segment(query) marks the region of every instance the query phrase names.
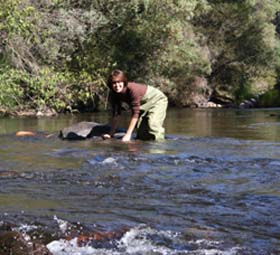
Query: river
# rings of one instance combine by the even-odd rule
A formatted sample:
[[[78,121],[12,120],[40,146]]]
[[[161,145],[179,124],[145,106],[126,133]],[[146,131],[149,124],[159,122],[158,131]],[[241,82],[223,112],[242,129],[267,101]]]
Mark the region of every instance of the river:
[[[107,115],[103,113],[64,115],[48,118],[0,118],[0,229],[7,221],[16,230],[32,239],[36,238],[34,232],[51,236],[43,240],[50,251],[55,255],[131,254],[135,255],[184,254],[206,255],[223,254],[227,255],[242,254],[280,254],[280,109],[257,109],[247,110],[225,109],[169,109],[165,123],[167,138],[164,142],[149,142],[133,141],[127,144],[117,140],[90,139],[81,141],[68,141],[59,139],[57,135],[60,129],[81,121],[107,122]],[[16,137],[15,133],[20,130],[38,131],[38,136],[28,137]],[[97,240],[88,236],[95,231],[112,234]],[[88,238],[82,244],[77,242],[77,238],[81,233]],[[121,122],[122,127],[128,123],[124,117]]]

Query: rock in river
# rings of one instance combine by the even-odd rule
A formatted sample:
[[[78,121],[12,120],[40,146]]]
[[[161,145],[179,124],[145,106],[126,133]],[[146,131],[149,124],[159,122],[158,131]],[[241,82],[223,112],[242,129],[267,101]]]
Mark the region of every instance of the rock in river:
[[[94,122],[80,122],[78,123],[73,125],[65,128],[60,131],[60,137],[63,139],[76,140],[89,138],[95,136],[101,136],[102,134],[110,132],[110,126]]]
[[[6,231],[8,232],[0,233],[0,254],[27,255],[33,254],[34,255],[52,255],[52,253],[47,249],[45,245],[39,243],[35,243],[25,240],[25,238],[19,233],[15,231]]]
[[[80,122],[68,127],[67,127],[61,130],[59,136],[63,139],[73,140],[77,140],[89,138],[102,135],[110,132],[110,125],[106,124],[102,124],[94,122]],[[123,129],[118,129],[115,131],[120,133],[125,132]]]

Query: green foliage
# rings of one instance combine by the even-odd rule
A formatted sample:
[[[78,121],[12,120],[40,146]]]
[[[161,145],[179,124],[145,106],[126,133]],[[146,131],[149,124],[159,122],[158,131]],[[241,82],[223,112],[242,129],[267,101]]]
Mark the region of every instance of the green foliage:
[[[97,108],[94,101],[94,96],[96,93],[98,85],[98,81],[93,81],[89,75],[81,73],[78,77],[69,72],[56,72],[52,69],[46,68],[45,69],[41,69],[39,75],[34,76],[25,81],[28,85],[25,91],[25,97],[27,97],[30,102],[30,107],[34,109],[45,110],[46,108],[52,109],[58,112],[66,111],[72,111],[77,110],[79,104],[85,104],[92,103],[93,108]]]
[[[194,18],[195,24],[199,26],[201,31],[207,36],[207,44],[211,52],[211,59],[213,71],[209,80],[214,88],[221,86],[226,87],[229,92],[235,94],[238,98],[240,94],[250,94],[251,80],[258,78],[262,79],[274,69],[276,59],[274,54],[276,38],[275,37],[275,28],[270,19],[277,9],[277,1],[271,1],[267,2],[258,0],[252,1],[247,0],[245,1],[209,1],[211,8],[207,11]]]
[[[225,91],[227,97],[239,101],[253,94],[263,93],[272,88],[279,79],[276,74],[280,72],[280,48],[279,38],[275,36],[275,31],[280,31],[279,12],[280,4],[278,0],[265,1],[257,0],[232,1],[212,0],[110,0],[106,1],[92,0],[70,1],[56,0],[41,1],[31,0],[0,0],[0,103],[2,109],[13,111],[29,109],[41,110],[50,109],[60,112],[87,109],[96,109],[105,104],[107,95],[106,80],[108,73],[115,68],[121,68],[128,72],[129,78],[160,87],[168,96],[170,101],[183,106],[193,92],[203,94],[211,86],[214,92]]]
[[[26,72],[13,69],[8,69],[4,72],[0,74],[1,93],[0,94],[0,103],[2,111],[15,112],[30,109],[34,109],[38,111],[44,111],[48,109],[58,111],[56,112],[73,111],[77,109],[78,102],[86,104],[91,103],[94,108],[96,108],[94,97],[98,81],[93,82],[90,76],[81,74],[78,78],[68,72],[56,72],[52,69],[48,68],[44,68],[36,75],[31,75]]]
[[[0,45],[0,70],[2,74],[1,79],[0,95],[2,108],[12,111],[29,108],[38,110],[51,109],[58,111],[73,110],[82,104],[91,104],[92,108],[97,108],[95,100],[95,94],[101,94],[104,89],[104,79],[100,78],[101,74],[100,71],[108,70],[101,65],[98,56],[97,64],[91,65],[91,69],[86,72],[80,62],[84,61],[83,55],[89,56],[88,49],[85,48],[87,42],[101,24],[106,23],[98,13],[94,9],[90,10],[85,10],[74,8],[62,8],[61,2],[57,1],[42,2],[41,4],[34,1],[23,1],[13,0],[11,1],[2,1],[0,16],[0,29],[3,39]],[[12,96],[9,95],[13,88],[17,93]],[[83,48],[86,52],[78,52]],[[77,52],[81,54],[77,56]]]
[[[279,90],[275,89],[268,91],[260,97],[259,102],[259,106],[262,107],[280,107],[280,94]]]
[[[158,80],[165,81],[166,86],[159,85],[163,91],[169,95],[171,101],[176,101],[177,94],[189,89],[189,81],[196,76],[204,76],[210,73],[211,68],[210,63],[207,57],[207,48],[199,45],[199,36],[194,34],[193,28],[190,22],[198,2],[203,6],[203,1],[172,1],[168,0],[162,1],[135,1],[124,2],[120,1],[115,2],[110,14],[113,18],[107,17],[110,22],[111,31],[105,37],[106,45],[108,45],[108,50],[106,53],[110,55],[112,65],[110,69],[117,67],[126,70],[130,76],[130,78],[145,82],[153,80],[156,76]],[[169,89],[170,84],[177,84]],[[104,15],[109,15],[105,11]]]
[[[238,104],[239,104],[245,100],[249,98],[253,97],[253,95],[251,91],[251,87],[250,84],[245,84],[247,83],[240,85],[238,88],[235,92],[235,96],[237,103]]]
[[[19,0],[8,0],[10,1],[1,0],[0,3],[1,7],[0,14],[0,30],[3,32],[9,33],[10,35],[15,34],[21,34],[26,36],[30,35],[32,24],[28,21],[28,17],[32,16],[34,13],[34,7],[27,5],[21,5],[21,1]]]
[[[21,99],[23,95],[23,88],[19,85],[22,83],[22,79],[24,75],[24,73],[15,69],[0,69],[0,84],[1,88],[0,93],[0,110],[4,112],[12,112],[19,108],[20,107],[22,103]]]
[[[47,68],[45,69],[41,69],[37,76],[31,76],[24,82],[28,85],[25,90],[25,96],[30,103],[30,107],[35,109],[42,110],[46,107],[57,110],[68,108],[71,101],[72,94],[67,92],[67,88],[68,84],[73,84],[73,79],[70,74],[66,73],[56,73],[52,70]]]

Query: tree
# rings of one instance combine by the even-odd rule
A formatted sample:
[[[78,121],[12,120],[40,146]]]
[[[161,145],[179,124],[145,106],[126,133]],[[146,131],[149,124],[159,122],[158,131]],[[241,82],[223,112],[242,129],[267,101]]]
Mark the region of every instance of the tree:
[[[275,84],[275,47],[276,43],[275,32],[275,28],[272,23],[272,19],[278,7],[277,1],[263,1],[257,0],[231,1],[209,0],[210,7],[206,12],[202,13],[194,18],[194,25],[199,27],[199,30],[208,38],[205,42],[209,47],[211,54],[212,72],[209,77],[209,81],[216,92],[216,97],[222,100],[228,99],[233,101],[242,99],[252,93],[257,93],[267,89]]]
[[[106,42],[105,47],[112,60],[112,67],[118,67],[128,71],[131,78],[144,81],[156,86],[161,86],[161,89],[167,93],[171,101],[178,103],[188,95],[184,93],[190,90],[190,84],[196,76],[203,76],[208,74],[210,70],[210,66],[207,56],[207,48],[199,45],[199,35],[195,35],[191,22],[193,16],[193,12],[198,5],[203,6],[207,4],[203,1],[187,1],[181,0],[177,1],[167,0],[162,1],[156,0],[137,0],[133,1],[114,1],[114,4],[104,9],[103,14],[109,21],[109,28],[104,32],[104,28],[101,29],[102,37]]]

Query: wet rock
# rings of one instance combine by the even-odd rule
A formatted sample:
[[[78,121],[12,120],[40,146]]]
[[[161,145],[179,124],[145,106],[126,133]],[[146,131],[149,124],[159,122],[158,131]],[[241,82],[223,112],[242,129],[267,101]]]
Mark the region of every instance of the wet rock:
[[[21,116],[27,117],[31,117],[36,116],[36,111],[32,110],[27,110],[29,111],[25,111],[17,112],[16,115]]]
[[[128,228],[122,228],[122,229],[115,231],[104,232],[98,231],[97,230],[87,233],[83,233],[77,236],[77,245],[80,247],[87,245],[89,245],[96,248],[114,248],[115,244],[114,242],[122,238],[122,236],[130,229]],[[69,237],[66,239],[70,240],[74,237]]]
[[[36,114],[37,117],[42,117],[42,116],[46,117],[50,117],[58,115],[56,114],[58,113],[54,110],[46,107],[45,109],[39,110]]]
[[[94,158],[86,161],[90,164],[90,165],[100,167],[98,168],[103,167],[117,167],[122,170],[123,166],[119,164],[117,159],[112,157],[108,157],[103,159],[100,159],[97,157]]]
[[[33,243],[26,240],[25,239],[21,234],[15,231],[6,231],[8,232],[1,233],[0,236],[0,254],[27,255],[53,255],[49,251],[45,246],[45,245],[37,243]]]
[[[219,104],[209,101],[208,103],[207,101],[206,108],[221,108],[222,106],[223,105]]]
[[[213,103],[222,105],[224,107],[233,107],[234,105],[234,101],[235,99],[233,94],[229,91],[227,86],[220,85],[216,85],[215,84],[214,89],[209,99],[209,101],[213,102]]]
[[[255,98],[251,98],[248,100],[244,100],[244,101],[240,103],[239,108],[244,109],[253,108],[257,106],[257,100]]]
[[[0,221],[0,235],[5,232],[10,231],[12,231],[12,228],[16,226],[14,224],[2,221]]]
[[[35,175],[34,173],[22,173],[19,175],[21,178],[28,179],[32,179],[36,176]]]
[[[0,170],[0,178],[11,178],[19,176],[17,175],[19,174],[13,171]]]
[[[17,232],[10,231],[0,235],[0,254],[10,254],[21,255],[28,254],[28,248],[25,243],[25,242]]]
[[[100,163],[105,164],[117,164],[117,160],[115,158],[109,157],[105,159]]]
[[[73,125],[69,127],[67,127],[61,130],[59,135],[61,139],[76,140],[80,140],[88,138],[97,137],[110,132],[110,125],[106,124],[102,124],[94,122],[80,122],[78,123]],[[124,134],[125,130],[120,128],[116,130],[116,134],[113,137],[118,139],[121,138]]]
[[[30,253],[28,254],[37,255],[53,255],[46,247],[46,246],[41,244],[35,243],[34,242],[32,252],[34,253]]]
[[[39,131],[33,132],[34,131],[20,130],[22,131],[17,131],[15,135],[18,137],[36,137],[36,138],[40,137],[44,137],[48,138],[52,137],[56,135],[57,137],[57,134],[48,134],[44,132]]]
[[[16,131],[16,136],[21,136],[19,137],[24,136],[35,136],[36,134],[34,132],[30,131],[18,131],[17,133]]]
[[[110,131],[110,126],[105,124],[102,124],[94,122],[80,122],[78,123],[73,125],[65,128],[60,131],[60,136],[62,139],[77,140],[89,138],[95,136],[100,136],[105,133],[109,133]]]

